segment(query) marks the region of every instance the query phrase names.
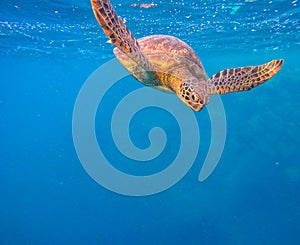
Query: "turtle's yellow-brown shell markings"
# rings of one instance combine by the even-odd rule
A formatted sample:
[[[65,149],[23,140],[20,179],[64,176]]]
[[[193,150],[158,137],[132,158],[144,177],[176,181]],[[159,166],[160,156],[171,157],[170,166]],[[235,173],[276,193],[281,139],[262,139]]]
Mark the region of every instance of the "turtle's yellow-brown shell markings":
[[[208,79],[200,60],[192,48],[187,44],[176,37],[164,35],[154,35],[136,39],[115,12],[109,0],[91,0],[92,6],[95,16],[109,40],[109,42],[116,46],[114,53],[118,59],[123,65],[137,80],[146,85],[167,92],[176,93],[179,98],[188,106],[196,111],[200,111],[209,101],[209,94],[221,94],[249,90],[263,83],[273,77],[282,68],[283,60],[274,60],[268,63],[258,66],[254,66],[226,69],[217,73]]]

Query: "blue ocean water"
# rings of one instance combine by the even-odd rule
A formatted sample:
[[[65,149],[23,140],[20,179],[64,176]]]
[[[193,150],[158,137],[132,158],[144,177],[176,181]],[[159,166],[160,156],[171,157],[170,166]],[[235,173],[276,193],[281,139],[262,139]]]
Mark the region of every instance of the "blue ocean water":
[[[201,133],[199,152],[191,169],[177,184],[162,192],[148,196],[135,197],[118,194],[107,190],[92,179],[83,168],[75,150],[72,133],[72,115],[78,93],[88,77],[100,66],[114,58],[111,47],[94,17],[89,0],[60,0],[30,1],[6,0],[0,2],[0,58],[1,62],[0,117],[0,244],[284,244],[300,244],[300,209],[299,104],[300,10],[298,1],[286,0],[261,1],[255,0],[233,1],[162,0],[153,2],[156,6],[145,8],[130,5],[152,2],[134,0],[112,1],[113,6],[126,24],[137,38],[153,34],[165,34],[177,36],[192,46],[199,56],[209,76],[224,68],[261,64],[273,59],[285,58],[285,62],[281,71],[271,80],[249,92],[228,94],[221,97],[225,108],[227,124],[227,134],[225,147],[218,165],[212,174],[203,182],[198,182],[198,176],[209,147],[211,135],[210,118],[206,109],[195,114]],[[111,138],[109,119],[116,105],[126,94],[143,86],[128,76],[115,85],[106,96],[97,113],[95,128],[99,143],[107,157],[121,171],[140,176],[156,173],[169,166],[180,148],[180,130],[173,116],[163,110],[150,107],[135,115],[130,126],[132,141],[141,149],[149,146],[148,131],[155,126],[161,126],[168,136],[167,146],[161,156],[146,164],[127,159],[118,150]]]

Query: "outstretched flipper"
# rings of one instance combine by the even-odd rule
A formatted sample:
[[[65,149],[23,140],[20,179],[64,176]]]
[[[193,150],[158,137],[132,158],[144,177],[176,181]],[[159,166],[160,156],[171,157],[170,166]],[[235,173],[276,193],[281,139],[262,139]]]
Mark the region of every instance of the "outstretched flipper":
[[[208,94],[222,94],[232,92],[237,92],[242,91],[249,90],[265,82],[274,76],[281,68],[283,64],[283,59],[279,60],[272,60],[271,62],[258,66],[253,66],[227,69],[219,72],[212,76],[207,82],[207,90]]]
[[[145,71],[145,80],[155,79],[155,74],[151,71],[155,71],[154,67],[149,61],[143,54],[140,49],[139,44],[130,31],[122,21],[116,13],[111,4],[109,0],[91,0],[91,2],[94,14],[99,23],[110,42],[118,48],[130,58],[138,66],[142,67],[142,70]]]

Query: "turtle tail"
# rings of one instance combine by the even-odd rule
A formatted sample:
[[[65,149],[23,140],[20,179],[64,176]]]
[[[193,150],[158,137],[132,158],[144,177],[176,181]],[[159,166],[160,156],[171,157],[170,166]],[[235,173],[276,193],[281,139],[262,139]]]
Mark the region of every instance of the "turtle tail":
[[[226,69],[217,73],[207,80],[207,90],[208,94],[222,94],[232,92],[237,92],[242,91],[249,90],[265,82],[273,77],[281,68],[283,64],[283,59],[278,60],[273,60],[265,64],[258,66],[251,66],[247,67],[235,68]]]

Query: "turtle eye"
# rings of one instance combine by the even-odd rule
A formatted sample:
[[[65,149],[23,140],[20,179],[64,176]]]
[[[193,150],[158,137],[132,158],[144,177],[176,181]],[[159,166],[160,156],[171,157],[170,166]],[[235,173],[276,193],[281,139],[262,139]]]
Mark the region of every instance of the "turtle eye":
[[[191,97],[192,101],[197,102],[199,101],[199,97],[197,93],[193,92],[191,95]]]

